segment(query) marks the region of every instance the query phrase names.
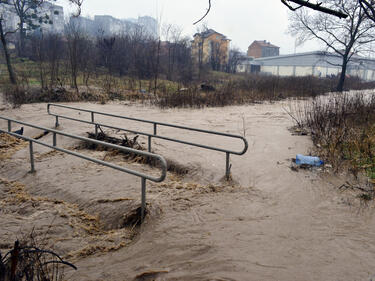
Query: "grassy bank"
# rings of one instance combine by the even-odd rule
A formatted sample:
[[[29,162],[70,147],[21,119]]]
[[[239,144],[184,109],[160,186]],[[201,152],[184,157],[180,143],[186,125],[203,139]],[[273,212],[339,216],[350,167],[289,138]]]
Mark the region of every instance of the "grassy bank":
[[[54,76],[46,65],[40,66],[37,62],[24,58],[13,57],[13,63],[18,79],[18,87],[8,85],[8,78],[5,64],[0,62],[0,79],[1,89],[6,95],[9,101],[17,105],[25,103],[47,102],[93,101],[104,102],[115,99],[147,101],[162,108],[185,107],[193,107],[198,108],[210,106],[222,106],[243,104],[264,101],[273,101],[292,97],[297,98],[314,97],[335,90],[338,78],[320,78],[311,76],[301,77],[283,77],[254,74],[233,74],[211,71],[207,71],[201,81],[193,80],[182,83],[166,80],[165,75],[161,74],[151,79],[140,79],[130,76],[109,75],[105,68],[98,67],[92,72],[78,72],[77,77],[78,90],[74,88],[68,62],[60,61],[58,70]],[[350,76],[346,81],[346,90],[355,90],[375,88],[375,82],[365,82]],[[201,89],[202,83],[208,87]]]
[[[274,101],[289,98],[304,98],[315,97],[325,93],[334,91],[337,83],[337,79],[319,78],[311,76],[301,77],[283,77],[259,75],[239,75],[225,76],[221,75],[219,80],[216,74],[212,79],[207,82],[215,90],[207,91],[203,90],[197,85],[183,89],[183,91],[168,92],[168,91],[157,92],[157,96],[152,102],[162,108],[185,107],[197,107],[237,105],[265,101]],[[354,77],[347,79],[346,86],[348,90],[375,89],[375,82],[364,82]]]
[[[338,94],[332,94],[315,98],[299,107],[295,115],[299,126],[310,133],[318,154],[328,163],[332,164],[335,171],[348,171],[358,179],[362,174],[368,177],[369,186],[375,185],[375,93],[368,91],[366,92],[357,92]],[[373,187],[370,192],[373,196]]]

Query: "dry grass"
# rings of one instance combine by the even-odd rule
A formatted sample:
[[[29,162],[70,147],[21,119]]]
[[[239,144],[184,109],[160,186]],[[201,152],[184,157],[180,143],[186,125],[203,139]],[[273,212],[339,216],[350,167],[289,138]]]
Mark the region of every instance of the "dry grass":
[[[28,145],[28,142],[18,138],[12,136],[5,133],[0,133],[0,160],[4,160],[9,159],[11,158],[13,154],[22,149]]]
[[[369,183],[375,184],[375,93],[353,93],[337,94],[316,98],[311,101],[306,102],[304,106],[299,108],[295,117],[296,121],[303,130],[307,130],[311,135],[318,154],[328,163],[332,164],[336,172],[342,170],[351,172],[357,179],[359,175],[365,174],[369,179]]]
[[[101,151],[107,151],[107,152],[103,159],[105,161],[112,159],[118,156],[120,156],[129,163],[147,164],[153,167],[160,167],[159,160],[154,159],[150,159],[146,156],[138,155],[138,154],[121,151],[103,146],[94,144],[89,142],[82,142],[76,149],[87,149]],[[126,134],[122,135],[125,137],[121,138],[113,137],[109,136],[109,133],[103,132],[99,132],[97,136],[93,133],[88,132],[88,137],[91,138],[122,146],[144,151],[145,150],[141,144],[137,141],[138,135],[134,136],[133,138],[129,138]],[[180,175],[186,175],[189,171],[188,167],[171,160],[167,160],[167,171]]]
[[[31,232],[31,234],[25,237],[22,241],[16,240],[13,249],[7,252],[4,256],[0,255],[0,280],[5,281],[29,281],[52,280],[60,281],[64,279],[64,267],[70,267],[74,269],[78,269],[74,265],[62,259],[57,253],[39,246],[35,238],[34,232]]]
[[[146,91],[152,80],[136,80],[125,77],[112,77],[116,82],[110,90],[103,86],[99,76],[90,87],[81,86],[76,90],[64,85],[51,89],[41,89],[37,86],[31,86],[26,82],[16,87],[9,85],[3,85],[3,90],[8,101],[16,106],[26,103],[45,102],[62,102],[93,101],[103,103],[113,100],[122,100],[150,102],[163,108],[184,107],[192,107],[199,108],[209,106],[223,106],[250,103],[264,101],[271,101],[294,97],[302,98],[311,97],[334,91],[337,84],[337,78],[320,78],[311,76],[301,77],[282,77],[266,75],[250,74],[245,75],[210,72],[207,78],[206,85],[211,85],[217,90],[209,92],[200,91],[200,83],[196,81],[190,81],[190,86],[181,91],[182,86],[172,81],[160,80],[155,91],[155,96],[149,88],[147,92],[140,93],[140,90]],[[375,88],[375,82],[365,82],[355,77],[346,78],[345,90],[352,90],[371,89]],[[140,84],[139,89],[132,84]]]
[[[236,76],[231,80],[215,80],[211,81],[216,90],[214,91],[203,91],[195,85],[181,91],[170,92],[166,91],[160,92],[152,101],[152,103],[162,108],[184,107],[189,108],[217,107],[219,106],[238,105],[257,102],[282,100],[288,98],[303,98],[314,97],[329,92],[334,91],[337,83],[336,79],[320,78],[311,76],[303,77],[283,77],[259,75],[247,75],[245,76]],[[347,89],[364,89],[375,88],[375,83],[363,82],[355,78],[349,78],[346,83]]]
[[[61,218],[67,222],[65,224],[70,226],[70,231],[64,234],[64,238],[60,237],[48,237],[48,234],[45,239],[52,243],[60,240],[71,239],[78,239],[84,241],[82,247],[65,254],[64,258],[72,260],[77,260],[83,257],[94,254],[102,254],[106,252],[117,250],[128,245],[133,238],[137,234],[137,230],[131,226],[113,230],[106,230],[105,222],[99,219],[99,215],[93,215],[86,212],[77,205],[63,201],[42,197],[33,196],[28,193],[24,184],[14,181],[10,181],[0,178],[0,186],[4,186],[5,197],[0,199],[0,206],[3,211],[12,210],[15,205],[21,208],[28,206],[32,207],[35,212],[40,208],[52,214],[56,213]],[[101,199],[105,202],[119,202],[129,199],[120,198],[118,199]]]

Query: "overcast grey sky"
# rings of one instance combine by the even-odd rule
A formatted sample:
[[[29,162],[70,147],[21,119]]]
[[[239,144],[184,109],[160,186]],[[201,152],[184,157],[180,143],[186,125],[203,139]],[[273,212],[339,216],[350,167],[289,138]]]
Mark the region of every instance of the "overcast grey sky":
[[[286,34],[288,27],[288,16],[289,10],[278,0],[212,0],[212,8],[205,20],[209,27],[225,35],[232,40],[231,45],[238,47],[244,52],[253,40],[266,40],[280,47],[280,54],[287,54],[295,52],[295,39],[290,35]],[[192,36],[195,32],[197,27],[192,24],[201,17],[206,11],[208,4],[208,0],[99,0],[84,0],[82,11],[83,16],[92,15],[111,15],[117,18],[136,18],[140,16],[148,15],[160,19],[162,24],[169,23],[175,24],[183,28],[183,33],[188,36]],[[322,48],[319,43],[313,42],[309,42],[296,48],[296,52],[303,52],[316,50]]]

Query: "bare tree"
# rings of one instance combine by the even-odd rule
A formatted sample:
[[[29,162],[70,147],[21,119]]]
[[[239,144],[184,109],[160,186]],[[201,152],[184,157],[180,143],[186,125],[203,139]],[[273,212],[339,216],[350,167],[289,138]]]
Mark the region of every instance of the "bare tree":
[[[244,59],[243,56],[240,51],[239,48],[233,47],[235,48],[231,48],[229,52],[229,57],[228,62],[226,67],[226,71],[230,73],[236,73],[237,69],[237,67],[243,60]]]
[[[167,60],[165,63],[167,66],[167,79],[170,80],[174,80],[174,77],[173,77],[176,73],[175,68],[176,64],[176,60],[177,48],[178,50],[180,39],[181,41],[182,28],[179,27],[175,25],[170,24],[166,24],[168,25],[163,26],[163,30],[162,32],[164,36],[165,43],[164,44],[163,49],[167,51]]]
[[[303,42],[314,39],[319,40],[324,43],[327,49],[342,57],[341,70],[340,78],[337,87],[337,91],[343,90],[347,67],[348,63],[354,54],[358,54],[365,50],[366,45],[375,40],[374,31],[374,23],[368,20],[364,10],[358,1],[346,0],[325,0],[324,5],[333,9],[339,9],[348,15],[347,19],[341,20],[324,13],[312,13],[305,9],[301,9],[291,14],[290,21],[290,25],[289,29],[291,34],[298,37],[299,42]]]
[[[13,69],[11,62],[10,56],[6,39],[6,36],[10,33],[3,30],[3,18],[1,14],[0,16],[0,37],[6,61],[9,77],[11,84],[16,85],[17,83],[16,76]]]
[[[97,39],[97,47],[100,60],[100,62],[105,68],[107,72],[106,72],[104,84],[106,91],[109,93],[111,90],[113,82],[113,72],[114,60],[115,56],[114,52],[116,40],[116,37],[102,37]]]
[[[13,7],[15,12],[18,17],[19,42],[18,52],[21,57],[24,53],[25,43],[26,31],[31,29],[35,29],[38,25],[38,23],[42,23],[46,19],[41,16],[40,15],[38,19],[37,9],[42,5],[44,0],[11,0],[7,2]]]
[[[219,71],[220,71],[223,69],[224,63],[226,60],[226,53],[224,49],[223,51],[223,47],[224,43],[222,42],[211,41],[210,44],[211,54],[210,58],[210,62],[212,70]]]
[[[193,74],[193,62],[191,54],[190,42],[190,38],[185,37],[180,40],[179,41],[175,49],[176,50],[175,55],[176,59],[175,63],[176,65],[175,69],[177,69],[178,73],[177,81],[181,82],[185,84],[186,84],[192,80]]]
[[[78,85],[77,80],[79,73],[79,71],[83,63],[82,63],[86,58],[84,57],[85,51],[85,45],[86,40],[85,35],[77,22],[71,21],[65,26],[65,33],[68,52],[70,70],[71,80],[71,86],[78,91]]]
[[[31,59],[37,63],[39,70],[39,75],[42,89],[51,89],[55,87],[60,79],[59,78],[61,62],[64,57],[65,51],[64,47],[64,43],[61,35],[57,34],[48,34],[38,33],[33,35],[30,39],[31,43],[31,48],[32,54]]]

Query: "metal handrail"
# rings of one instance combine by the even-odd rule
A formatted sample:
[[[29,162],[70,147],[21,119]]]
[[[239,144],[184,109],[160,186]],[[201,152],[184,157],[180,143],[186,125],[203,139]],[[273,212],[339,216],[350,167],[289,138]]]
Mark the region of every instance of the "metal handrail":
[[[148,137],[148,151],[151,152],[151,139],[154,138],[175,142],[207,149],[226,153],[226,176],[228,179],[230,172],[230,167],[229,160],[230,154],[241,155],[245,154],[248,148],[248,143],[246,139],[242,136],[207,130],[160,122],[124,116],[90,110],[58,104],[48,103],[47,106],[47,110],[48,114],[56,117],[55,127],[59,127],[59,118],[63,118],[69,120],[80,122],[88,124],[95,125],[95,134],[98,135],[98,128],[102,127],[129,132],[136,134],[143,135]],[[204,133],[239,139],[243,141],[245,147],[240,151],[236,151],[210,146],[162,136],[157,134],[157,125],[165,127],[170,127],[179,129],[192,131]],[[97,122],[95,122],[94,114],[105,116],[152,124],[154,130],[153,134],[148,133],[109,125]],[[57,107],[79,111],[87,112],[91,114],[91,121],[88,121],[71,117],[64,115],[52,113],[50,109],[52,107]]]
[[[167,170],[167,163],[163,156],[152,153],[138,150],[105,142],[62,132],[57,130],[47,128],[9,118],[0,115],[0,119],[8,121],[8,131],[0,129],[0,132],[5,133],[24,140],[29,141],[30,158],[31,166],[31,173],[35,172],[33,152],[33,143],[35,143],[69,154],[92,162],[118,170],[130,174],[137,176],[141,178],[142,192],[141,204],[142,206],[141,216],[143,221],[146,204],[146,179],[155,182],[161,182],[165,179]],[[161,176],[156,177],[149,175],[114,164],[90,157],[76,152],[59,147],[57,147],[57,135],[61,135],[67,137],[84,141],[104,146],[126,152],[133,153],[155,159],[159,161],[161,165]],[[53,133],[53,144],[51,145],[30,137],[11,132],[12,124],[15,123],[49,132]]]

